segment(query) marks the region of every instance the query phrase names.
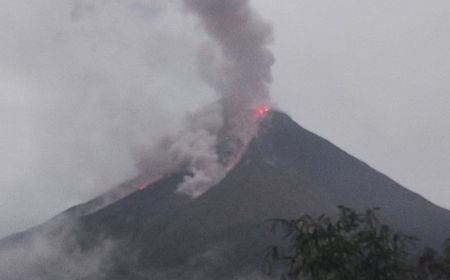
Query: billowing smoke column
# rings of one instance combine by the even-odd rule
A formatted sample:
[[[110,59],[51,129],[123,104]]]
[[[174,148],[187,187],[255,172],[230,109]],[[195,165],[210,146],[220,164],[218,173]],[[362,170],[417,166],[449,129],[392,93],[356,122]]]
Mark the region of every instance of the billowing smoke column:
[[[274,62],[273,55],[267,46],[272,41],[272,28],[270,24],[262,20],[251,8],[248,0],[184,0],[186,7],[199,17],[204,28],[221,50],[221,62],[217,62],[218,59],[211,47],[205,47],[199,54],[199,63],[202,76],[207,83],[212,86],[222,99],[224,114],[226,121],[242,112],[260,105],[269,103],[269,92],[268,85],[271,81],[271,67]]]
[[[271,81],[271,67],[274,62],[274,58],[268,46],[272,39],[272,27],[252,11],[248,0],[183,0],[187,9],[199,17],[202,25],[208,34],[213,40],[201,48],[198,55],[199,71],[204,81],[214,89],[220,98],[219,106],[213,106],[194,115],[184,131],[167,141],[171,143],[166,147],[165,163],[158,163],[159,166],[167,166],[167,170],[171,172],[181,169],[187,170],[190,174],[178,188],[177,192],[197,197],[219,182],[239,159],[253,137],[257,127],[255,119],[264,116],[269,110],[268,106],[270,102],[268,85]]]

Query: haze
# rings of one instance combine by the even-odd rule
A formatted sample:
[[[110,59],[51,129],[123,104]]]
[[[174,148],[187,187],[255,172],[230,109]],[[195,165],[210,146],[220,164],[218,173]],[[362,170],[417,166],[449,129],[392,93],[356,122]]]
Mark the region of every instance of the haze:
[[[77,0],[43,0],[38,3],[22,0],[0,2],[0,188],[0,236],[23,229],[43,221],[72,205],[82,202],[135,175],[137,155],[143,153],[161,136],[176,130],[185,114],[215,100],[215,93],[200,80],[195,60],[198,48],[204,44],[206,36],[194,17],[186,13],[178,1],[155,0],[101,1]],[[450,145],[450,96],[446,93],[450,86],[450,39],[447,1],[342,1],[252,0],[254,7],[273,24],[275,37],[272,48],[276,58],[271,96],[274,101],[300,124],[326,138],[404,185],[443,207],[450,208]]]

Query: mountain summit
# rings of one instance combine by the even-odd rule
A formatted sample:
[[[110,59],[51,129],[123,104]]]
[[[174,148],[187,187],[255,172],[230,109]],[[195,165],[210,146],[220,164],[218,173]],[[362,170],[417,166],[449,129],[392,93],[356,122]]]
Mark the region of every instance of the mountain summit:
[[[438,246],[450,235],[450,212],[435,205],[414,193],[323,139],[298,125],[288,115],[271,110],[261,122],[257,136],[253,139],[240,161],[218,184],[196,199],[175,192],[186,174],[182,172],[166,176],[140,190],[124,192],[124,197],[117,197],[108,205],[100,203],[101,199],[73,208],[44,224],[24,232],[13,235],[0,242],[0,262],[6,258],[1,256],[21,249],[38,247],[35,240],[44,234],[47,241],[41,243],[48,244],[53,242],[62,248],[57,254],[28,256],[32,260],[21,261],[25,268],[16,263],[17,273],[10,267],[2,278],[3,269],[0,264],[0,279],[30,279],[26,273],[45,279],[234,279],[239,276],[251,280],[263,263],[264,250],[275,240],[264,221],[271,218],[294,218],[306,213],[314,215],[336,213],[336,206],[343,205],[359,210],[380,206],[382,221],[401,231],[418,236],[425,245]],[[73,263],[67,264],[68,259],[76,259]],[[120,188],[127,188],[135,183],[130,183]],[[92,263],[91,256],[99,263]],[[97,250],[99,243],[103,250]]]

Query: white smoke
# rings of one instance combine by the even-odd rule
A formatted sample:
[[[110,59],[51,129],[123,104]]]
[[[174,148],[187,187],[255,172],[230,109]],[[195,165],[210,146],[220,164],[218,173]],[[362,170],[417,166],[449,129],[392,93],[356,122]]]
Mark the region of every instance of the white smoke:
[[[212,186],[219,182],[226,175],[226,165],[221,162],[217,150],[219,133],[223,125],[223,120],[221,112],[221,106],[217,103],[209,106],[202,110],[190,115],[179,132],[165,138],[157,145],[152,147],[144,157],[140,165],[142,169],[141,172],[151,177],[183,171],[188,173],[177,189],[177,193],[188,195],[195,198],[207,191]]]
[[[216,148],[218,141],[218,133],[223,124],[222,120],[217,111],[212,110],[193,118],[189,129],[181,134],[170,147],[168,152],[171,162],[175,162],[179,166],[184,166],[191,175],[186,176],[184,181],[178,188],[177,192],[187,194],[194,198],[202,194],[212,186],[219,182],[225,175],[226,171],[223,164],[219,162],[219,157],[217,153]]]
[[[107,239],[104,239],[95,243],[95,245],[87,249],[81,249],[76,242],[76,235],[78,226],[76,222],[69,218],[63,221],[62,225],[58,224],[53,225],[49,224],[30,235],[23,238],[19,237],[20,242],[4,240],[0,252],[0,279],[17,280],[27,279],[42,280],[58,280],[89,279],[94,276],[97,279],[111,268],[113,252],[118,248],[118,242]]]

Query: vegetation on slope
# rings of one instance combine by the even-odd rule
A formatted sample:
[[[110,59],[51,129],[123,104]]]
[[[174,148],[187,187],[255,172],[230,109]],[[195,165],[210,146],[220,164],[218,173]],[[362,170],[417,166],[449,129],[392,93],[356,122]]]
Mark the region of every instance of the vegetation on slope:
[[[370,209],[363,213],[358,213],[348,207],[339,206],[339,216],[334,219],[326,215],[316,218],[306,215],[294,220],[278,219],[270,220],[274,231],[281,234],[289,242],[284,246],[272,246],[266,256],[270,273],[279,273],[283,279],[340,280],[358,279],[371,280],[403,280],[408,279],[427,280],[431,279],[438,280],[450,279],[450,239],[446,241],[443,250],[439,254],[431,248],[425,248],[419,253],[417,247],[417,238],[394,231],[387,225],[380,223],[376,213],[378,209]]]

